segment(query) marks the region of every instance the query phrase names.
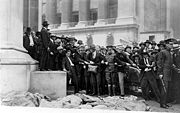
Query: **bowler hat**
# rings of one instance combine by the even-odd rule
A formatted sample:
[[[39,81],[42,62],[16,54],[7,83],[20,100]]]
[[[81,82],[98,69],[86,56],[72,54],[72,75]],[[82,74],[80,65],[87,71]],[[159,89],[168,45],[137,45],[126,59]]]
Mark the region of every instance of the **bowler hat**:
[[[140,54],[144,55],[148,55],[149,57],[149,53],[147,52],[143,52]]]
[[[83,41],[82,40],[78,40],[77,44],[78,43],[79,44],[83,44]]]
[[[151,41],[147,40],[143,43],[147,43],[151,44]]]
[[[154,41],[153,40],[151,44],[153,45],[155,45],[158,44]]]
[[[31,32],[31,27],[27,27],[26,30],[26,32]]]
[[[127,51],[125,50],[129,48],[130,50],[131,48],[131,46],[127,45],[124,50]]]
[[[89,49],[96,49],[96,46],[93,44],[92,44]]]
[[[137,57],[141,58],[142,57],[138,54],[134,54],[132,57],[134,58]]]
[[[138,46],[134,46],[133,49],[137,48],[138,49],[140,48]]]
[[[158,47],[162,45],[165,47],[166,45],[165,46],[165,42],[166,41],[162,40],[157,44]]]
[[[144,45],[146,44],[143,42],[142,41],[139,45],[139,46]]]
[[[48,21],[45,21],[41,24],[44,26],[48,26],[49,25]]]
[[[151,53],[151,56],[153,54],[157,54],[159,52],[157,50],[153,50]]]
[[[178,41],[174,38],[169,38],[165,40],[165,43],[168,44],[169,42],[176,43]]]
[[[77,39],[74,37],[69,37],[69,39],[68,37],[69,41],[75,41],[76,43]]]
[[[105,47],[108,49],[109,48],[115,48],[115,46],[109,45]]]

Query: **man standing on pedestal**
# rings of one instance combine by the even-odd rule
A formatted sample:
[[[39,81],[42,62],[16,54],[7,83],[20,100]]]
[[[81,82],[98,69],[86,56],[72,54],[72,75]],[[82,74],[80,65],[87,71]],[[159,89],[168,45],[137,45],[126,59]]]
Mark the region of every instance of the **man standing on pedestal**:
[[[48,25],[49,25],[47,21],[44,21],[42,25],[43,25],[43,28],[41,30],[42,46],[42,55],[40,56],[42,56],[40,60],[40,70],[43,70],[41,71],[46,70],[47,70],[47,66],[48,52],[50,51],[49,44],[50,40],[50,36],[47,27],[48,29]]]

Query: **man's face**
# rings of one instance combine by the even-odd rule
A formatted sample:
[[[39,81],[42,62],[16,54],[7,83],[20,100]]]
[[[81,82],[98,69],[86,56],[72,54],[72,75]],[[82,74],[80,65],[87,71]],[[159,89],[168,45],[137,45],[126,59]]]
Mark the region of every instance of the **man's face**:
[[[131,49],[129,47],[128,49],[127,47],[126,52],[131,53]]]
[[[142,44],[140,47],[141,47],[142,49],[146,47]]]
[[[148,58],[148,55],[146,54],[143,55],[144,58]]]
[[[107,50],[108,54],[112,54],[112,48],[108,48]]]
[[[84,48],[79,48],[79,53],[83,53],[85,51]]]
[[[93,48],[91,49],[90,50],[91,53],[95,51],[95,49]]]
[[[160,45],[159,48],[160,50],[164,50],[166,48],[162,45]]]
[[[134,51],[138,51],[138,48],[134,48]]]
[[[149,47],[150,44],[149,43],[145,43],[146,47]]]
[[[68,57],[71,55],[71,51],[69,51],[66,53],[66,57],[67,55]]]
[[[139,60],[139,57],[135,57],[135,60]]]
[[[156,45],[154,44],[152,44],[152,48],[155,48]]]
[[[172,49],[173,49],[173,43],[172,42],[168,42],[170,43],[166,44],[167,48]]]
[[[123,48],[118,48],[116,49],[118,53],[121,53],[123,50]]]

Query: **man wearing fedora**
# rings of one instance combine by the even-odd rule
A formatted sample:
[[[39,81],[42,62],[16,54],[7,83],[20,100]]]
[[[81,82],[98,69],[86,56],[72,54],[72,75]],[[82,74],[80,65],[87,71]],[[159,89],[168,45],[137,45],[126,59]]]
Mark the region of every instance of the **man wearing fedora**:
[[[160,99],[160,94],[157,84],[154,71],[153,69],[154,65],[150,59],[150,56],[148,52],[143,52],[142,55],[142,59],[140,61],[139,66],[141,69],[141,73],[142,75],[140,80],[141,84],[141,85],[143,96],[145,100],[149,100],[150,98],[150,90],[152,91],[155,96],[155,97],[157,100],[158,102]]]
[[[91,45],[90,48],[90,52],[87,57],[87,59],[91,65],[96,66],[97,66],[96,71],[97,72],[89,72],[90,78],[90,83],[92,87],[92,94],[90,95],[100,95],[100,90],[101,76],[100,74],[101,70],[100,68],[101,62],[103,59],[102,55],[101,54],[97,52],[96,47],[95,45]]]
[[[172,98],[176,101],[175,102],[179,104],[180,102],[180,86],[179,88],[180,84],[180,41],[177,41],[178,46],[179,47],[175,48],[174,52],[175,51],[173,55],[174,66],[175,68],[174,72],[173,76],[174,74],[173,81],[171,82],[175,83],[173,85],[173,91],[174,97]]]
[[[50,39],[50,35],[48,31],[48,25],[49,25],[47,21],[44,21],[42,25],[44,27],[41,29],[41,33],[42,45],[42,55],[40,56],[42,56],[40,60],[40,70],[47,70],[48,68],[47,64],[48,65],[47,63],[48,57],[48,53],[50,50],[49,45]]]
[[[160,107],[168,109],[167,108],[171,106],[166,103],[168,103],[167,98],[167,94],[169,93],[168,88],[170,83],[172,79],[173,62],[173,56],[171,52],[171,50],[173,47],[173,42],[170,40],[165,40],[166,45],[166,49],[162,50],[158,53],[157,62],[157,73],[161,81],[160,92],[161,96],[160,99]]]

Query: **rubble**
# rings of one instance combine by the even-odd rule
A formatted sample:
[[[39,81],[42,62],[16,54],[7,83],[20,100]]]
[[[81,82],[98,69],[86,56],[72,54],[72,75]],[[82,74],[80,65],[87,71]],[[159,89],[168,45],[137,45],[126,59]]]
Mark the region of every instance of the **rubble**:
[[[81,94],[69,95],[65,97],[57,99],[58,100],[52,100],[48,97],[37,93],[35,94],[34,94],[27,92],[15,92],[17,93],[13,92],[15,93],[11,93],[6,96],[2,98],[2,105],[11,106],[25,106],[40,107],[59,108],[67,108],[72,109],[70,108],[81,109],[100,109],[117,110],[136,111],[147,111],[147,108],[149,111],[149,106],[146,105],[144,101],[145,100],[138,100],[137,97],[132,95],[124,97],[116,96],[109,97],[111,96],[105,97],[95,97],[84,94]]]

